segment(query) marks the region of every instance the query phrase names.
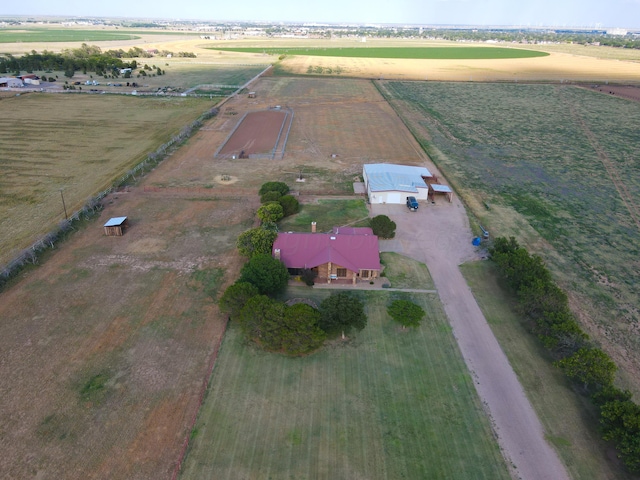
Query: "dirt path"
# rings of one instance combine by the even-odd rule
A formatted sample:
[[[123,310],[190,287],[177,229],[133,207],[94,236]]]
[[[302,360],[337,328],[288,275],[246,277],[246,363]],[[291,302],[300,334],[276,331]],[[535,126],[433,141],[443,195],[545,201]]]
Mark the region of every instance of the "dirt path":
[[[489,414],[507,463],[512,467],[513,477],[525,480],[539,479],[560,480],[570,478],[553,448],[545,441],[543,428],[506,357],[490,328],[458,267],[461,263],[478,258],[471,244],[472,237],[464,207],[457,199],[451,204],[443,202],[435,205],[422,205],[418,212],[411,213],[402,205],[372,205],[372,215],[385,214],[394,220],[398,226],[395,240],[381,241],[381,250],[400,253],[425,263],[429,269],[450,322],[462,354],[471,373],[480,398]]]

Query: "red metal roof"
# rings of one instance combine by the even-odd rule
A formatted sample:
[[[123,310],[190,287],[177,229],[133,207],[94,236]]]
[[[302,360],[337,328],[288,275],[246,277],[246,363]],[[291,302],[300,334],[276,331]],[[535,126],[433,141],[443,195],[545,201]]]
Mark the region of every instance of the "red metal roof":
[[[332,231],[334,234],[351,235],[373,235],[372,229],[368,227],[333,227]]]
[[[313,268],[326,263],[331,262],[356,272],[363,269],[370,270],[380,270],[378,237],[372,234],[344,233],[339,229],[339,233],[326,234],[320,233],[279,233],[274,243],[273,250],[280,249],[280,260],[289,268]]]

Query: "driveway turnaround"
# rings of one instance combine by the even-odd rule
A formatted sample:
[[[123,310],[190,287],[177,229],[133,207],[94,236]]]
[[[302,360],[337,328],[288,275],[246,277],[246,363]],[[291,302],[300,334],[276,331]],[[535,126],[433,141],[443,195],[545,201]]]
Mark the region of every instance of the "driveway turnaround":
[[[560,480],[569,479],[567,472],[554,450],[544,438],[544,430],[506,357],[489,326],[458,267],[462,263],[480,258],[472,243],[473,239],[464,206],[455,198],[452,204],[442,200],[436,204],[422,202],[417,212],[409,212],[405,205],[371,205],[372,215],[386,214],[397,224],[396,237],[391,240],[380,241],[381,250],[399,253],[427,264],[464,359],[472,375],[476,389],[489,415],[503,453],[515,477],[524,480]]]

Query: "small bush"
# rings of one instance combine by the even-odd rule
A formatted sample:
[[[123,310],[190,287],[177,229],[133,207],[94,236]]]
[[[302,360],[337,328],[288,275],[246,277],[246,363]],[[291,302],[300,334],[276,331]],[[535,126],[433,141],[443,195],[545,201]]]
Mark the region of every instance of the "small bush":
[[[307,286],[313,286],[315,282],[314,281],[317,276],[317,272],[313,270],[309,269],[303,269],[300,275],[301,280],[304,281]]]

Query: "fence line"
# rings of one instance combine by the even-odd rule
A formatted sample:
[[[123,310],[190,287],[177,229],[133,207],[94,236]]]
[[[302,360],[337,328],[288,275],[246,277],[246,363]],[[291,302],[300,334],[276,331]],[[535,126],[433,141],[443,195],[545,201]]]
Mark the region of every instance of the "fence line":
[[[227,317],[224,324],[223,330],[217,343],[215,346],[210,359],[205,378],[202,383],[197,407],[191,419],[182,447],[181,452],[172,475],[172,480],[176,480],[179,474],[186,455],[191,435],[197,421],[197,418],[205,398],[208,387],[221,345],[224,338],[229,318]]]
[[[284,140],[281,150],[280,160],[281,159],[283,159],[286,148],[287,143],[288,141],[288,137],[293,123],[294,117],[294,113],[293,109],[289,108],[288,110],[290,111],[291,115],[288,128]]]
[[[149,153],[145,159],[128,171],[110,186],[89,199],[81,209],[71,214],[68,219],[60,221],[54,229],[38,239],[29,247],[20,252],[16,257],[1,268],[0,273],[0,286],[27,264],[37,264],[40,253],[49,248],[54,248],[56,242],[60,240],[66,233],[73,229],[73,224],[78,222],[82,217],[89,219],[102,209],[101,200],[118,188],[124,185],[132,179],[136,182],[136,175],[142,175],[165,159],[168,151],[171,147],[187,139],[198,129],[202,126],[205,120],[217,115],[218,109],[214,107],[203,114],[189,125],[184,128],[167,142],[157,148],[155,152]]]
[[[279,142],[286,123],[289,118],[289,112],[285,112],[285,118],[281,125],[276,141],[272,150],[271,157],[271,159],[274,159]]]
[[[241,125],[245,118],[250,112],[245,112],[245,113],[241,118],[240,120],[232,130],[227,136],[224,141],[220,146],[215,152],[214,154],[214,158],[218,157],[219,153],[224,147],[227,143],[231,137]]]

